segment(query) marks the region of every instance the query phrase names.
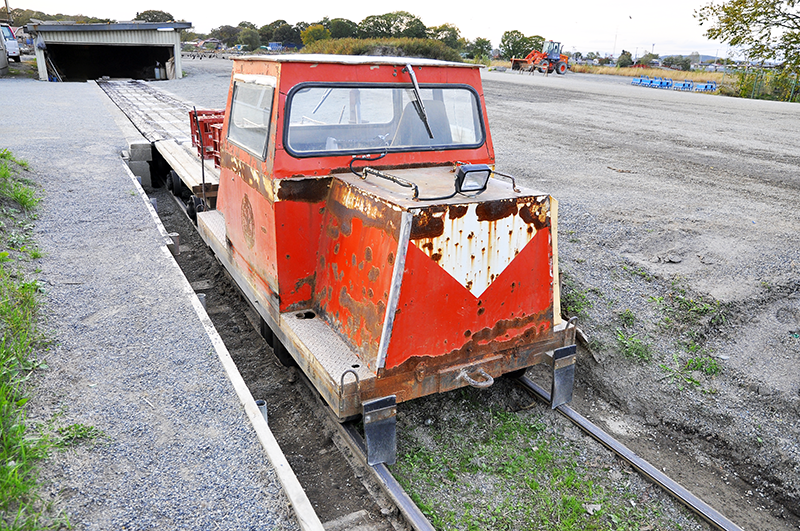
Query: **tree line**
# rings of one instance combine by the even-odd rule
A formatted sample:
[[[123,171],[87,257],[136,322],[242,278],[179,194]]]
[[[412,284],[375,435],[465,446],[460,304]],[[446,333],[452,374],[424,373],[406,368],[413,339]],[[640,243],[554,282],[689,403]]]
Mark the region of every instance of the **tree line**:
[[[242,21],[237,26],[223,25],[212,29],[207,35],[189,32],[185,34],[186,40],[201,40],[205,38],[215,38],[228,48],[238,44],[253,50],[269,43],[276,42],[289,47],[301,47],[320,40],[333,39],[380,39],[399,38],[428,39],[440,41],[450,48],[471,59],[490,58],[492,54],[491,42],[483,37],[470,40],[463,37],[458,27],[448,23],[437,26],[426,27],[419,17],[405,11],[397,11],[389,13],[369,16],[359,22],[343,18],[333,18],[325,17],[318,21],[310,23],[303,21],[292,24],[282,19],[260,26],[248,21]]]

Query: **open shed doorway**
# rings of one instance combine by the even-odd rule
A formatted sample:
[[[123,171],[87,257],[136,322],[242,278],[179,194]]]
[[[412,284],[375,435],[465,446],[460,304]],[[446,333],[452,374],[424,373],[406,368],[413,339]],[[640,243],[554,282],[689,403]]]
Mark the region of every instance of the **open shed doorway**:
[[[62,76],[63,81],[84,81],[99,79],[105,76],[113,78],[128,78],[144,80],[157,79],[155,67],[160,66],[166,72],[167,63],[173,56],[173,46],[120,45],[68,44],[48,44],[47,49],[51,60]]]

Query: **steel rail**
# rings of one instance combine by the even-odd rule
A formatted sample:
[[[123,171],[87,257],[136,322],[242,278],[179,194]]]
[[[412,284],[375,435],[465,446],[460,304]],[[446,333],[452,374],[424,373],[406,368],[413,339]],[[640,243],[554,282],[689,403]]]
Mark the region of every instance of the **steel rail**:
[[[637,455],[631,450],[567,405],[560,405],[556,409],[586,433],[627,462],[642,474],[667,491],[674,497],[695,513],[717,529],[724,531],[744,531],[723,515],[698,498],[685,488],[660,471],[651,464]],[[518,380],[525,388],[546,403],[550,404],[550,394],[525,376],[521,376]]]
[[[435,529],[422,512],[406,493],[389,471],[385,464],[367,465],[366,448],[363,438],[352,423],[347,423],[341,426],[346,435],[351,448],[356,448],[358,457],[366,467],[370,469],[386,495],[391,499],[410,526],[417,531],[431,531]]]
[[[393,476],[385,464],[369,465],[367,461],[367,451],[365,441],[353,422],[342,423],[322,400],[316,388],[301,370],[297,369],[297,376],[312,392],[320,409],[324,411],[329,419],[350,449],[364,467],[368,470],[383,492],[397,508],[409,526],[416,531],[435,531],[435,529],[424,514],[408,495]]]

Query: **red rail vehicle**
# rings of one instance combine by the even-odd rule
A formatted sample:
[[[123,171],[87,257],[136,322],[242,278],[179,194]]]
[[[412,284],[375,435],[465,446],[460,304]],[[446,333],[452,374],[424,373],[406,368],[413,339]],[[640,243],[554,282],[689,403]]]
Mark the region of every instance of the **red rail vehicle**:
[[[208,198],[196,219],[201,233],[261,315],[266,334],[282,363],[299,365],[341,421],[363,415],[370,462],[394,462],[394,416],[397,402],[467,386],[486,387],[497,377],[545,362],[553,367],[554,406],[571,399],[575,355],[574,326],[560,320],[557,247],[557,201],[547,194],[517,187],[513,177],[494,171],[495,159],[478,66],[408,58],[301,55],[236,58],[219,141],[220,174],[215,207]]]

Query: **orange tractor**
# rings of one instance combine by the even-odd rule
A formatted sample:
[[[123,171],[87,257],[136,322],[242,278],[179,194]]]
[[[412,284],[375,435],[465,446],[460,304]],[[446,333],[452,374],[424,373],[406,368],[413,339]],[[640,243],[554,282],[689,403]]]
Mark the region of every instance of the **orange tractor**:
[[[537,70],[543,73],[550,73],[555,72],[560,75],[564,75],[568,67],[568,56],[561,54],[562,44],[558,42],[550,41],[545,41],[542,46],[542,50],[533,50],[524,58],[511,58],[512,70],[521,70],[530,71]]]

